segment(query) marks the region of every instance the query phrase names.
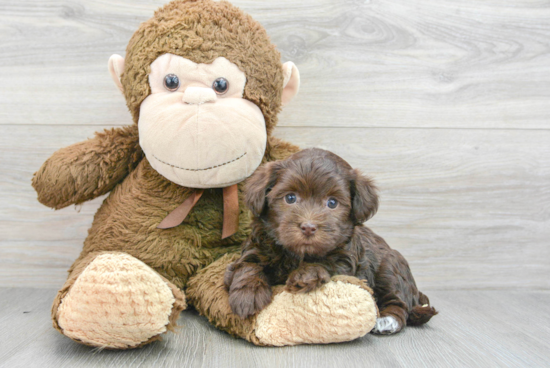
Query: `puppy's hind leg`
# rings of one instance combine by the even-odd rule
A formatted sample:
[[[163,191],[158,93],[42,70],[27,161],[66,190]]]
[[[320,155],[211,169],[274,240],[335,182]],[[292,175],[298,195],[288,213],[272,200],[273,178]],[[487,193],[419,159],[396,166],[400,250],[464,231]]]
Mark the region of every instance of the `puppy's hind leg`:
[[[434,308],[430,306],[428,297],[423,294],[418,290],[415,282],[407,262],[399,252],[392,250],[382,261],[376,276],[374,292],[377,299],[381,317],[377,322],[376,326],[373,330],[374,333],[383,334],[388,334],[397,333],[407,325],[412,326],[417,326],[428,322],[437,312]]]
[[[392,334],[396,333],[402,330],[406,323],[408,315],[407,310],[401,306],[397,305],[390,305],[380,311],[380,316],[377,320],[375,326],[371,332],[375,334],[385,335]]]
[[[412,306],[414,295],[418,292],[406,261],[397,251],[391,250],[382,261],[375,276],[375,285],[374,290],[380,312],[380,317],[377,321],[376,325],[372,332],[376,334],[391,334],[399,332],[406,326],[409,315],[410,306]]]

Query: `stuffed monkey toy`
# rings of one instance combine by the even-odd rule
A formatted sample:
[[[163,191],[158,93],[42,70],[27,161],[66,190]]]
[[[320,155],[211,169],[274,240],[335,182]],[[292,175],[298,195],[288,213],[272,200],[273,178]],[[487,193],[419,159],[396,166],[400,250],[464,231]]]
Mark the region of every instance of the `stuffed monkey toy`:
[[[374,326],[377,312],[370,290],[354,277],[336,277],[317,291],[306,294],[291,294],[276,286],[272,303],[258,314],[244,320],[232,314],[223,280],[227,265],[238,257],[241,244],[249,233],[249,215],[242,202],[242,182],[263,162],[284,159],[299,148],[271,136],[281,106],[290,101],[299,89],[299,73],[293,62],[281,64],[280,55],[259,23],[228,2],[183,0],[170,2],[139,27],[128,43],[125,59],[115,54],[109,59],[109,70],[115,83],[124,95],[134,122],[131,126],[107,130],[86,141],[58,150],[42,166],[35,175],[32,183],[42,204],[58,209],[109,193],[96,214],[80,255],[70,268],[68,279],[56,296],[52,309],[53,325],[60,333],[80,343],[99,348],[122,349],[139,347],[159,339],[161,334],[174,328],[181,311],[191,304],[218,328],[259,345],[284,345],[348,341],[367,334]]]

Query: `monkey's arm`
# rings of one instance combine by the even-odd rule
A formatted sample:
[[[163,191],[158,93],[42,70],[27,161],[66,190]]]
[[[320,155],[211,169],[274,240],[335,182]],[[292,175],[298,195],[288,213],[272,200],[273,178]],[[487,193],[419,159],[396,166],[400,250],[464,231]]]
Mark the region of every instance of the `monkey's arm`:
[[[49,158],[34,175],[31,183],[38,194],[39,202],[55,209],[60,209],[73,204],[78,204],[97,197],[110,191],[113,187],[127,176],[129,172],[135,168],[143,156],[139,143],[138,130],[136,125],[97,132],[94,138],[60,149]]]

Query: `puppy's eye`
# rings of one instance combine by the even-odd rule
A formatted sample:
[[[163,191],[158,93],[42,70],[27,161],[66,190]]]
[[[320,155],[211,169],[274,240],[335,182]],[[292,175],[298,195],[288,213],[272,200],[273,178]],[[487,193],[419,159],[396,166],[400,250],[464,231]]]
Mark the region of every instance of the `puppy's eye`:
[[[214,81],[212,87],[216,93],[220,95],[226,93],[229,87],[229,83],[226,79],[222,77],[223,78],[219,78]]]
[[[297,198],[295,194],[294,193],[290,193],[286,195],[285,195],[284,199],[287,204],[292,204],[296,202]]]
[[[174,91],[177,90],[180,84],[179,78],[174,74],[169,74],[165,76],[164,81],[164,85],[166,89],[170,91]]]
[[[327,207],[332,208],[330,209],[335,209],[338,205],[338,201],[334,198],[329,198],[327,201]]]

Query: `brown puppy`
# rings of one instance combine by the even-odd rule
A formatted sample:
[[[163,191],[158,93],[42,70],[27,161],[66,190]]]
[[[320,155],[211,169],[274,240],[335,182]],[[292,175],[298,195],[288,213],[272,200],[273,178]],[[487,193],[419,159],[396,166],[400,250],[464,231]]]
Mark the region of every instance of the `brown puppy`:
[[[225,283],[229,290],[229,299],[232,311],[244,319],[265,307],[271,300],[271,285],[286,283],[286,289],[291,292],[309,292],[329,281],[331,276],[338,274],[355,276],[366,281],[373,291],[381,314],[372,332],[383,334],[397,333],[406,325],[419,325],[427,322],[437,311],[429,305],[428,297],[418,290],[407,262],[400,253],[390,248],[383,239],[361,224],[374,215],[378,206],[376,188],[370,179],[362,175],[339,156],[327,151],[313,148],[304,150],[283,161],[271,162],[261,167],[247,182],[245,202],[254,215],[251,234],[244,244],[240,259],[228,267],[225,277]]]

